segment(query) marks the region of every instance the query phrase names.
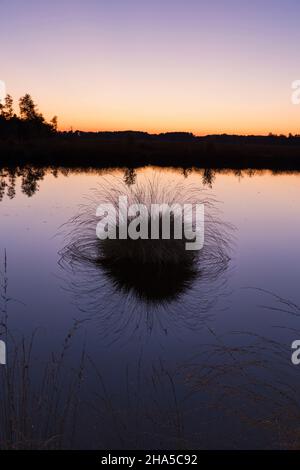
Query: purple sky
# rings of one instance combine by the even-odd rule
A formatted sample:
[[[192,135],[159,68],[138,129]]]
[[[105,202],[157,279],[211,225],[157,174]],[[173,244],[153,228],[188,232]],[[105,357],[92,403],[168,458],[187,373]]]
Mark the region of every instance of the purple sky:
[[[220,0],[201,1],[155,0],[150,1],[136,0],[58,0],[44,2],[33,0],[1,0],[1,66],[0,79],[5,80],[8,92],[16,98],[28,91],[32,94],[47,118],[58,113],[61,128],[103,129],[190,130],[198,134],[214,132],[299,132],[300,108],[291,104],[291,82],[300,78],[300,30],[299,26],[300,2],[295,0],[256,0],[252,1]]]

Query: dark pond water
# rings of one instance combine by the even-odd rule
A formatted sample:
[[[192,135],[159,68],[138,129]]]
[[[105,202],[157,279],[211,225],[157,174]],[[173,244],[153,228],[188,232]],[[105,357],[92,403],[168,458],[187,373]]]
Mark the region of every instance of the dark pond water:
[[[291,363],[291,343],[300,337],[300,292],[299,287],[300,267],[299,218],[300,176],[296,174],[273,174],[269,172],[195,171],[150,168],[133,171],[117,169],[108,171],[52,170],[22,169],[2,170],[0,188],[1,337],[7,343],[7,366],[1,366],[0,442],[2,448],[120,448],[141,449],[289,448],[299,446],[300,392],[300,368]],[[169,271],[162,279],[155,272],[147,273],[144,266],[131,263],[122,272],[86,262],[68,251],[74,233],[84,238],[87,227],[78,225],[77,213],[94,213],[98,196],[109,187],[144,187],[152,181],[159,181],[156,190],[168,195],[176,186],[183,201],[194,187],[201,191],[217,223],[219,246],[207,244],[197,275],[190,276],[189,270]]]

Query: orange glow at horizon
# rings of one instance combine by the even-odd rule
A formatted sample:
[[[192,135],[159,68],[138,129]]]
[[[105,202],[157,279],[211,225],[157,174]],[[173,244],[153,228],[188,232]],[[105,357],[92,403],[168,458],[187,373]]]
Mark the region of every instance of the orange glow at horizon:
[[[60,130],[104,131],[133,130],[155,133],[174,131],[192,132],[196,135],[228,133],[237,134],[300,133],[300,107],[291,104],[292,82],[300,77],[300,62],[297,58],[300,35],[296,11],[300,10],[300,4],[294,0],[282,3],[266,0],[265,7],[257,0],[246,5],[235,0],[207,2],[167,0],[162,4],[156,0],[150,3],[136,0],[104,2],[105,1],[54,0],[49,4],[35,0],[24,1],[5,2],[0,39],[3,44],[2,63],[6,66],[0,72],[0,79],[6,82],[7,91],[17,100],[26,93],[30,93],[48,121],[56,114]]]

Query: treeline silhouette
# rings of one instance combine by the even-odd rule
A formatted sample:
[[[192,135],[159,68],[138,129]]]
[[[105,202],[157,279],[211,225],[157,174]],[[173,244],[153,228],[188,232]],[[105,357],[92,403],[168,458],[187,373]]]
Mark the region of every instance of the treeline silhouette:
[[[39,111],[30,94],[26,94],[19,99],[19,116],[14,112],[13,99],[9,94],[4,98],[4,103],[0,103],[0,139],[16,139],[17,141],[40,137],[48,137],[57,131],[57,116],[53,117],[49,124],[47,123],[43,115]]]
[[[169,166],[188,168],[193,167],[219,169],[225,168],[238,169],[268,169],[282,171],[300,171],[300,135],[275,135],[271,133],[267,136],[250,135],[246,136],[221,134],[199,137],[187,132],[172,132],[156,134],[150,134],[146,132],[126,131],[106,132],[58,131],[58,121],[56,115],[47,123],[30,95],[27,94],[19,99],[19,114],[14,113],[13,100],[10,94],[6,96],[4,103],[0,105],[0,157],[3,166],[31,164],[37,166],[51,166],[108,168],[117,166],[133,168],[146,165]]]

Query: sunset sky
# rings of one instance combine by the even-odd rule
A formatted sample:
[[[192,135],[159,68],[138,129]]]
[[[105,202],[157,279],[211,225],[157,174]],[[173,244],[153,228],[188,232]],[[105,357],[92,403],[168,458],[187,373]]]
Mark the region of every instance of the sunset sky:
[[[300,133],[300,106],[291,105],[291,83],[300,77],[300,0],[150,0],[53,0],[48,2],[39,0],[0,0],[0,15],[1,19],[0,38],[1,58],[0,79],[6,81],[7,91],[17,99],[27,91],[31,94],[48,120],[58,114],[60,129],[105,130],[145,130],[151,132],[176,131],[191,131],[198,135],[212,133]]]

